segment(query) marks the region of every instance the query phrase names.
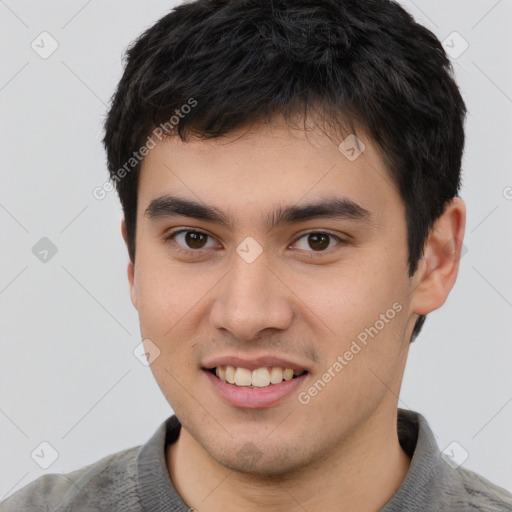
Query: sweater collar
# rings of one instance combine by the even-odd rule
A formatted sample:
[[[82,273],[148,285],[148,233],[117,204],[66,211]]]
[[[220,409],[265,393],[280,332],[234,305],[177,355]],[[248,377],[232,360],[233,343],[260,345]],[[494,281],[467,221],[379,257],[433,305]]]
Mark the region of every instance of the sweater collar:
[[[397,425],[400,444],[411,459],[411,464],[404,480],[397,491],[380,512],[417,512],[424,511],[427,503],[435,509],[435,504],[440,498],[440,485],[447,486],[451,477],[448,465],[442,458],[433,434],[425,418],[419,413],[399,408]],[[173,415],[163,422],[146,444],[142,446],[137,457],[137,490],[143,510],[152,512],[162,510],[173,512],[182,512],[190,510],[178,494],[169,476],[166,460],[166,447],[177,440],[181,427],[180,421]]]
[[[176,512],[185,512],[190,510],[178,494],[169,476],[166,460],[166,447],[176,441],[182,426],[176,416],[172,415],[160,425],[155,433],[146,444],[142,446],[136,460],[137,468],[137,492],[140,498],[142,510],[149,512],[163,511]]]
[[[409,512],[423,512],[427,510],[438,510],[437,505],[442,498],[442,489],[450,486],[450,481],[453,477],[447,462],[443,460],[433,433],[428,424],[427,420],[420,414],[416,412],[398,408],[398,435],[401,446],[411,459],[411,463],[405,478],[397,491],[380,512],[401,512],[405,510]]]

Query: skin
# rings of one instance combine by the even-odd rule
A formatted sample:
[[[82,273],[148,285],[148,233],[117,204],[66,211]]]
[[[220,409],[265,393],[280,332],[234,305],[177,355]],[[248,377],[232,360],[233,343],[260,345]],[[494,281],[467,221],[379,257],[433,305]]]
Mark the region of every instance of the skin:
[[[366,150],[354,161],[349,161],[337,147],[348,134],[331,136],[317,129],[290,129],[281,117],[268,124],[257,124],[211,141],[193,139],[185,143],[173,137],[162,142],[146,156],[142,164],[139,187],[135,262],[128,265],[131,300],[139,315],[142,338],[151,340],[161,352],[150,366],[157,383],[183,426],[178,440],[166,449],[169,477],[186,504],[201,511],[377,511],[394,495],[409,469],[410,460],[399,445],[396,428],[398,399],[413,327],[417,318],[442,306],[457,278],[460,243],[449,253],[450,242],[464,240],[465,204],[456,197],[433,227],[415,276],[408,278],[405,211],[403,202],[388,174],[380,152],[363,130],[356,131]],[[288,357],[303,364],[310,372],[299,391],[307,391],[350,347],[357,335],[374,324],[396,302],[403,307],[307,405],[299,402],[296,392],[274,406],[258,410],[229,406],[216,394],[201,367],[206,358],[228,354],[243,357],[270,355]],[[299,204],[334,194],[346,196],[372,213],[372,223],[366,224],[344,219],[318,219],[283,226],[269,233],[262,227],[261,216],[279,205]],[[150,219],[144,213],[151,200],[166,193],[206,203],[235,216],[233,231],[208,221],[181,217]],[[238,245],[250,235],[264,250],[254,262],[248,263],[235,252]],[[197,245],[188,245],[184,235],[170,241],[165,238],[179,227],[209,234]],[[320,250],[305,234],[327,232],[343,239],[328,238],[329,248]],[[178,252],[178,248],[193,250],[205,246],[200,255]],[[253,455],[250,465],[243,453]],[[124,220],[121,229],[126,242]]]

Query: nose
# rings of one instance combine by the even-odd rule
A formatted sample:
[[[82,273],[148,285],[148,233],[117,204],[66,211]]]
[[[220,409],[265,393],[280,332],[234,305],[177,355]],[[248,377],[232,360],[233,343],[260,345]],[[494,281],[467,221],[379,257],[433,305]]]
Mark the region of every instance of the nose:
[[[218,286],[214,304],[210,313],[210,321],[215,328],[229,331],[236,338],[246,340],[258,338],[261,332],[267,329],[274,329],[285,330],[290,326],[293,316],[293,309],[291,303],[293,293],[286,285],[283,278],[279,276],[279,271],[270,267],[264,251],[255,261],[249,263],[237,254],[234,255],[232,268]]]

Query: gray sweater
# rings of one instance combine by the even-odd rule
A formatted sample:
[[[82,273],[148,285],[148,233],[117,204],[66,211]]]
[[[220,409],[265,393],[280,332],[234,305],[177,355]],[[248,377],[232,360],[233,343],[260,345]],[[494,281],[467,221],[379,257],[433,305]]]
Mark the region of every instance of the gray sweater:
[[[59,512],[94,512],[99,511],[118,512],[160,512],[169,511],[189,512],[189,508],[177,493],[167,471],[165,455],[165,446],[175,441],[178,437],[181,426],[175,415],[164,421],[146,444],[125,450],[105,457],[94,463],[67,474],[45,474],[20,489],[0,504],[0,512],[50,511]],[[413,411],[398,409],[398,433],[401,445],[412,458],[411,465],[405,479],[396,493],[380,512],[497,512],[512,511],[512,494],[475,473],[460,466],[456,469],[443,458],[427,422],[423,416]]]

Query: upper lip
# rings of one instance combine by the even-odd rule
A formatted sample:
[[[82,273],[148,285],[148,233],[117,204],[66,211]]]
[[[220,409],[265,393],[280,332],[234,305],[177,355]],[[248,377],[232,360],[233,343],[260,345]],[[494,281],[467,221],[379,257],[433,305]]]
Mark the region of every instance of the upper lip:
[[[277,367],[293,369],[295,371],[300,372],[307,371],[307,367],[299,363],[281,357],[269,356],[264,356],[254,357],[249,359],[235,356],[220,356],[207,361],[203,364],[203,368],[210,370],[219,366],[229,366],[245,368],[251,370],[264,367]]]

